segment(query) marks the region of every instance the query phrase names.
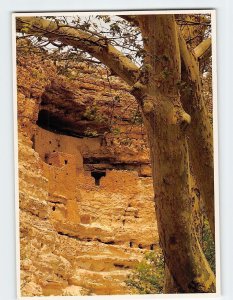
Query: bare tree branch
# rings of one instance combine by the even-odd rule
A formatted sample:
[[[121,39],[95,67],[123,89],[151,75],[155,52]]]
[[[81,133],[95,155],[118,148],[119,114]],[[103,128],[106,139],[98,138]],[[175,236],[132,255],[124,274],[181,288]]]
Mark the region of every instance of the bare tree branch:
[[[67,27],[57,22],[41,18],[42,17],[20,17],[16,19],[16,28],[19,33],[26,27],[27,34],[32,34],[36,36],[42,35],[47,37],[50,42],[55,40],[61,42],[67,46],[72,46],[83,50],[87,52],[99,60],[114,71],[118,75],[128,83],[128,84],[133,85],[136,81],[139,74],[139,68],[127,57],[114,47],[108,42],[107,38],[94,35],[78,29]]]

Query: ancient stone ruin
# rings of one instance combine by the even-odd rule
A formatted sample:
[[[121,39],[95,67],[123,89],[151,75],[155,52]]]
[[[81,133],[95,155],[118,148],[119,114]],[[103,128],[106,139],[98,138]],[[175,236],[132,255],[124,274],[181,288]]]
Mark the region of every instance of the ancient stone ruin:
[[[76,70],[64,75],[58,74],[58,68],[50,61],[35,55],[22,54],[17,57],[18,93],[18,134],[20,233],[20,255],[21,291],[23,296],[62,295],[128,294],[130,290],[125,283],[127,276],[135,265],[141,260],[145,252],[152,250],[159,245],[155,217],[152,182],[149,155],[145,134],[141,123],[136,121],[137,106],[126,85],[114,76],[108,78],[104,69],[91,67],[81,63],[76,66]]]

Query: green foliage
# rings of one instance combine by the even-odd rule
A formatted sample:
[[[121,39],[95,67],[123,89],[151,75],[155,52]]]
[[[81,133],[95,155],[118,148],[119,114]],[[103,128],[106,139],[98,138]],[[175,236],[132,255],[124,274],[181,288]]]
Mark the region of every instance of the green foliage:
[[[171,71],[167,68],[169,67],[165,67],[162,72],[162,74],[161,74],[163,79],[167,79],[169,76],[170,74],[171,76]]]
[[[215,245],[210,228],[209,224],[207,220],[205,220],[204,223],[202,230],[202,245],[203,251],[210,265],[210,266],[214,273],[215,273]]]
[[[132,144],[132,139],[129,137],[125,137],[127,138],[123,138],[121,141],[121,145],[127,146],[131,146]]]
[[[40,79],[41,75],[41,72],[40,71],[36,69],[32,69],[31,73],[32,77],[36,79]]]
[[[83,117],[88,120],[92,121],[95,120],[97,114],[97,110],[98,110],[96,106],[94,105],[92,106],[88,106],[83,114]]]
[[[126,282],[126,283],[131,289],[132,293],[145,294],[157,294],[162,293],[163,289],[164,281],[164,259],[162,253],[158,252],[151,251],[146,254],[144,258],[136,267],[131,275],[130,274]]]
[[[85,136],[92,137],[97,137],[98,136],[98,132],[96,130],[92,130],[90,127],[86,127],[88,128],[84,131]]]
[[[96,19],[102,20],[106,23],[110,23],[111,21],[111,17],[107,15],[99,15],[95,17],[98,18]]]
[[[108,120],[108,118],[106,116],[102,115],[99,113],[97,113],[95,117],[95,121],[98,123],[102,124],[107,122]]]
[[[95,121],[100,124],[101,124],[107,121],[107,120],[106,116],[104,116],[99,112],[98,108],[94,103],[92,106],[88,106],[83,114],[83,116],[86,120],[91,121]]]
[[[136,110],[133,114],[131,119],[131,123],[137,125],[141,125],[143,122],[143,120],[141,112],[138,110]]]
[[[21,33],[26,34],[28,33],[31,28],[31,25],[29,24],[24,24],[22,28],[21,29]]]
[[[117,22],[113,22],[115,23],[110,24],[110,28],[113,32],[115,36],[115,32],[118,33],[122,32],[121,31],[121,28],[119,26]]]
[[[115,127],[111,129],[111,132],[115,135],[119,135],[121,133],[120,128],[116,127]]]

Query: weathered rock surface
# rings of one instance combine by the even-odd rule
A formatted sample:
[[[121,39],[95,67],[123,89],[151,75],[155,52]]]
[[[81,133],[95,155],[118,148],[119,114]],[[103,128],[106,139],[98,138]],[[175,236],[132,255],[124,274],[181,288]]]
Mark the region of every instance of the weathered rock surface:
[[[74,80],[63,76],[58,76],[52,63],[31,55],[18,58],[18,123],[19,177],[20,235],[20,254],[21,292],[23,296],[62,295],[126,294],[130,292],[124,281],[131,270],[142,258],[145,251],[154,249],[158,243],[158,239],[154,208],[152,183],[149,156],[145,135],[141,126],[130,122],[135,111],[134,99],[130,96],[127,86],[115,77],[111,79],[111,89],[103,71],[91,69],[82,64],[78,65]],[[124,112],[127,102],[130,110]]]

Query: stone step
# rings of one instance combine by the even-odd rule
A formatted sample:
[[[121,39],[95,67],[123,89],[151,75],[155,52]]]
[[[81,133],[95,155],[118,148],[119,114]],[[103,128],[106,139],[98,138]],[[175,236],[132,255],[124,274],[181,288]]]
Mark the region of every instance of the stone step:
[[[107,254],[106,255],[102,254],[98,254],[94,255],[85,255],[77,256],[74,263],[76,267],[83,269],[91,271],[100,272],[111,271],[122,270],[126,270],[132,268],[138,264],[139,262],[138,258],[134,258],[126,257],[128,258],[123,258],[119,256],[115,256]]]
[[[125,281],[130,272],[126,270],[122,271],[101,272],[89,271],[81,269],[77,269],[74,276],[69,279],[69,284],[81,286],[89,290],[90,293],[100,295],[113,295],[128,294],[129,290],[126,285]]]

